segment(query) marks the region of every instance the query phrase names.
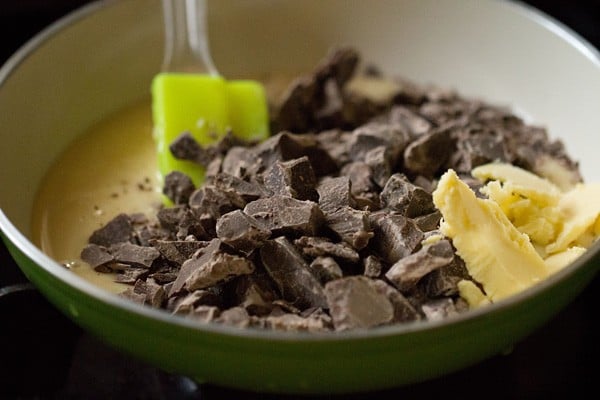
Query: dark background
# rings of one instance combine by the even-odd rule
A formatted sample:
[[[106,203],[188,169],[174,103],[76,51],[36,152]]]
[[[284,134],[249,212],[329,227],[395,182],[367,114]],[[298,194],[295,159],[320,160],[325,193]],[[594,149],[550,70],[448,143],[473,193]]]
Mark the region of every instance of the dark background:
[[[132,359],[106,347],[82,331],[52,308],[38,292],[30,286],[8,254],[4,245],[0,243],[0,364],[0,399],[224,399],[228,398],[247,399],[283,398],[243,392],[206,385],[198,386],[184,377],[173,376]],[[571,397],[588,389],[594,399],[598,393],[597,365],[600,355],[597,299],[600,294],[600,276],[596,278],[578,298],[551,321],[515,347],[509,354],[496,356],[475,366],[429,382],[376,393],[338,397],[346,399],[455,398],[480,398],[527,399]],[[0,1],[0,64],[4,61],[27,40],[56,19],[89,1],[79,0],[46,1],[42,0]],[[531,0],[526,2],[559,20],[598,48],[600,44],[600,0],[582,1]],[[15,289],[8,295],[6,287]]]

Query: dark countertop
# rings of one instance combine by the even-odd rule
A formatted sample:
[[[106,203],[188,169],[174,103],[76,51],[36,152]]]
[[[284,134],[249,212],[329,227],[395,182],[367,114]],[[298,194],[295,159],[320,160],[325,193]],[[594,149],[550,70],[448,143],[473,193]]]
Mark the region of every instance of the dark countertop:
[[[199,386],[183,377],[173,376],[132,359],[100,344],[56,311],[27,281],[0,241],[0,358],[4,371],[0,376],[0,398],[37,399],[190,399],[250,399],[289,398],[284,396],[267,396],[205,385]],[[449,397],[476,398],[532,399],[571,396],[589,389],[597,394],[597,375],[595,366],[600,358],[600,328],[598,322],[598,296],[600,292],[600,276],[597,276],[581,295],[547,324],[514,347],[510,353],[496,356],[477,365],[447,376],[420,384],[375,393],[333,397],[348,399],[384,399]],[[87,1],[83,0],[24,0],[16,2],[2,2],[0,6],[0,63],[13,53],[21,44],[54,20]],[[600,48],[600,5],[598,1],[574,1],[532,0],[527,2],[553,16]],[[20,290],[8,295],[2,289],[9,286]]]

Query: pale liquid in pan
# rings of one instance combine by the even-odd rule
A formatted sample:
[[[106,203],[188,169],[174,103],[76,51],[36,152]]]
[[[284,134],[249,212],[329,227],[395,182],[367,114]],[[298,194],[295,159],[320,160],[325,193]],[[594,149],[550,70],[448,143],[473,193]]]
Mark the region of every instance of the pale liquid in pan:
[[[95,284],[115,293],[123,291],[127,286],[113,282],[114,275],[97,272],[81,261],[79,256],[91,233],[120,213],[144,213],[149,216],[154,214],[161,197],[156,170],[156,153],[152,136],[151,106],[149,101],[145,101],[118,112],[94,126],[72,144],[52,167],[42,183],[34,206],[32,231],[34,242],[50,257],[66,265],[74,272]]]

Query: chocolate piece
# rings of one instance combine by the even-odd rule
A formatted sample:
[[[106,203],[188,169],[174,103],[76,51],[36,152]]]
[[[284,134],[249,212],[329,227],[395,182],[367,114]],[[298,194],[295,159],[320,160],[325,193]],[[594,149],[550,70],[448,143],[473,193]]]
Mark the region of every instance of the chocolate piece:
[[[300,158],[287,161],[277,161],[267,172],[264,178],[264,186],[276,195],[289,196],[301,200],[309,200],[317,202],[319,200],[319,196],[316,190],[316,178],[308,157],[304,156]]]
[[[114,261],[114,258],[105,247],[94,244],[88,244],[83,249],[80,256],[82,260],[90,265],[94,269],[101,268],[110,263]]]
[[[210,242],[193,240],[194,241],[177,241],[155,240],[150,244],[159,251],[164,258],[171,262],[180,266],[195,253],[199,250],[207,246]]]
[[[441,320],[453,315],[457,315],[458,311],[452,299],[450,298],[443,298],[441,299],[436,299],[430,300],[421,306],[421,309],[426,318],[427,319],[433,321],[437,320]]]
[[[219,308],[214,306],[204,305],[199,305],[189,312],[188,317],[205,323],[213,322],[219,317],[221,312]]]
[[[243,209],[247,202],[236,192],[229,190],[224,190],[214,185],[203,185],[203,186],[190,195],[189,203],[190,207],[196,209],[201,213],[205,213],[216,219],[227,213],[237,209]]]
[[[325,213],[329,213],[343,207],[353,207],[356,205],[353,197],[351,193],[351,184],[349,178],[345,176],[330,178],[326,178],[320,181],[317,187],[319,198],[319,206]]]
[[[405,216],[412,218],[433,212],[435,209],[432,199],[432,195],[420,187],[413,184],[408,180],[404,174],[396,173],[387,181],[380,195],[382,205],[400,213]]]
[[[241,276],[235,280],[236,283],[234,291],[236,305],[243,307],[252,315],[266,315],[273,309],[272,302],[279,298],[272,284],[272,282],[266,273],[255,272],[254,274]]]
[[[419,248],[423,238],[423,234],[412,220],[405,217],[399,214],[375,214],[371,220],[374,230],[374,235],[373,242],[380,256],[388,263],[393,263],[415,252]]]
[[[295,240],[294,243],[301,251],[304,255],[312,257],[326,256],[330,256],[342,261],[354,263],[359,262],[359,254],[351,246],[344,242],[338,243],[332,243],[329,239],[322,237],[312,237],[304,236]]]
[[[254,250],[262,245],[271,235],[271,231],[267,229],[255,219],[245,213],[241,210],[235,210],[222,216],[217,222],[216,227],[216,233],[219,239],[244,254],[248,255]]]
[[[265,327],[270,329],[282,331],[295,332],[321,332],[330,330],[326,319],[311,316],[305,317],[293,314],[283,314],[279,316],[267,316],[265,319]]]
[[[152,247],[148,247],[140,246],[129,243],[121,243],[111,246],[109,250],[117,262],[140,268],[150,268],[155,260],[160,256],[160,252],[156,249]]]
[[[458,282],[464,279],[471,279],[465,265],[463,260],[459,257],[455,255],[452,262],[434,270],[425,276],[423,278],[419,284],[423,284],[426,294],[430,297],[453,296],[458,295]]]
[[[157,212],[157,219],[161,227],[170,232],[174,235],[177,233],[179,225],[183,215],[186,211],[186,207],[181,205],[172,207],[162,208]]]
[[[378,292],[386,296],[392,305],[394,311],[393,313],[394,317],[392,322],[398,323],[399,322],[404,322],[420,320],[421,316],[411,303],[400,291],[381,280],[373,280],[372,283]]]
[[[163,193],[175,204],[187,204],[190,196],[194,191],[195,187],[190,177],[185,174],[178,171],[173,171],[166,175],[163,189]]]
[[[108,247],[115,243],[128,242],[131,238],[133,234],[133,227],[129,216],[125,214],[119,214],[101,228],[93,232],[89,239],[89,243],[96,244],[100,246]]]
[[[363,275],[373,279],[378,278],[381,276],[383,269],[383,264],[379,258],[373,255],[370,255],[363,259],[364,270]]]
[[[384,186],[392,173],[395,159],[391,158],[389,149],[384,146],[379,146],[366,153],[365,158],[365,162],[370,168],[372,173],[371,178],[376,185],[380,188]]]
[[[117,283],[130,284],[135,284],[138,280],[143,279],[148,275],[148,268],[132,267],[127,266],[129,267],[125,268],[121,268],[115,276],[113,281]],[[111,266],[115,267],[115,264],[111,264]]]
[[[406,292],[412,289],[422,277],[434,270],[450,264],[453,260],[454,256],[454,252],[452,246],[448,240],[441,240],[433,244],[424,246],[421,250],[413,254],[400,259],[394,264],[386,274],[386,278],[396,286],[401,292]]]
[[[176,214],[180,216],[175,237],[180,240],[187,240],[191,236],[196,240],[205,240],[210,239],[211,235],[207,232],[204,221],[202,219],[202,215],[200,209],[190,208],[185,208],[182,213]]]
[[[221,312],[220,315],[213,321],[227,325],[234,326],[240,328],[247,328],[251,324],[251,319],[247,312],[244,308],[240,307],[234,307]]]
[[[207,157],[205,151],[197,141],[193,137],[189,131],[185,131],[175,138],[169,146],[169,150],[174,157],[178,159],[190,161],[203,165],[206,165]]]
[[[369,211],[364,211],[356,210],[350,207],[343,207],[325,215],[326,224],[328,228],[338,235],[341,240],[347,243],[355,249],[360,250],[366,247],[373,236],[369,222]]]
[[[192,314],[198,306],[207,306],[214,307],[221,302],[220,300],[214,291],[199,289],[201,290],[195,290],[176,301],[172,312],[175,314]]]
[[[413,219],[418,228],[422,231],[425,232],[433,231],[438,229],[442,216],[440,211],[436,209],[436,210],[428,214],[419,216]]]
[[[386,295],[378,287],[373,280],[363,276],[352,276],[331,281],[326,284],[324,289],[335,330],[340,331],[361,328],[369,328],[387,324],[393,321],[395,314],[394,307]]]
[[[340,174],[343,176],[347,176],[351,182],[351,192],[355,197],[367,192],[375,191],[377,188],[373,180],[373,172],[370,166],[366,163],[362,161],[352,162],[347,164],[341,169]]]
[[[325,307],[327,306],[323,290],[321,285],[314,275],[310,272],[309,267],[293,245],[285,237],[280,237],[267,241],[260,250],[260,258],[264,267],[277,286],[283,299],[288,301],[298,308],[303,309],[310,307]]]
[[[255,151],[251,151],[246,147],[237,146],[230,149],[224,157],[221,166],[222,172],[238,178],[250,178],[256,176],[260,171],[262,167],[261,159],[257,155]]]
[[[255,182],[249,182],[233,175],[221,172],[217,174],[207,182],[224,191],[230,191],[240,196],[244,201],[249,202],[265,196],[267,195],[267,191],[260,185]]]
[[[310,267],[312,272],[319,280],[323,284],[332,280],[338,279],[343,276],[343,272],[338,263],[331,257],[322,256],[318,256],[311,262]]]
[[[372,122],[361,126],[353,131],[350,139],[348,143],[349,149],[349,156],[354,161],[365,161],[367,153],[377,148],[381,147],[385,148],[387,152],[385,155],[389,162],[391,168],[395,166],[398,158],[409,142],[409,135],[398,125],[387,124],[376,122]]]
[[[218,239],[213,239],[207,246],[200,250],[190,259],[183,263],[179,274],[170,291],[169,296],[179,293],[184,288],[189,291],[206,288],[217,283],[223,282],[236,276],[251,273],[254,269],[252,262],[244,258],[226,253],[225,245]]]
[[[400,124],[406,131],[410,133],[412,137],[417,137],[426,133],[432,128],[432,124],[427,119],[412,111],[407,107],[396,105],[390,110],[388,118],[389,122],[393,124]]]
[[[479,128],[481,131],[472,132],[475,128],[471,128],[469,132],[463,134],[467,137],[456,142],[456,153],[453,157],[457,160],[451,166],[458,172],[470,173],[470,171],[476,167],[493,161],[500,162],[504,162],[508,161],[503,137],[491,131]]]
[[[134,292],[145,295],[144,303],[156,308],[160,308],[166,299],[166,294],[164,289],[162,285],[160,285],[150,278],[146,280],[137,280],[134,285],[133,290]]]
[[[449,156],[449,149],[454,148],[453,140],[450,134],[451,131],[449,127],[442,127],[431,131],[419,137],[407,146],[404,152],[404,165],[409,172],[416,174],[420,174],[429,177],[433,176],[446,162]]]
[[[311,235],[316,235],[323,222],[324,216],[317,204],[311,201],[303,201],[287,197],[276,195],[268,198],[260,199],[248,203],[244,209],[245,213],[254,218],[274,235],[288,234]]]

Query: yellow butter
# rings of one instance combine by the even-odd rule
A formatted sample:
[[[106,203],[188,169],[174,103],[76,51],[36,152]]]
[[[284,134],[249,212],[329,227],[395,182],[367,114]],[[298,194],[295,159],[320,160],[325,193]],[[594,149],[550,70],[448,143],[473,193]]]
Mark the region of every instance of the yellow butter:
[[[548,275],[548,269],[527,236],[516,229],[494,201],[487,199],[479,199],[469,187],[459,179],[455,171],[449,170],[441,178],[433,195],[433,201],[442,214],[443,218],[440,229],[445,235],[451,238],[459,256],[463,259],[471,276],[482,285],[486,294],[491,301],[500,300],[525,289],[535,284]]]
[[[578,246],[574,246],[569,248],[565,250],[551,255],[544,259],[544,261],[548,269],[551,274],[556,272],[568,265],[574,261],[586,251],[586,248]]]
[[[597,221],[600,217],[600,184],[578,184],[571,190],[567,192],[561,197],[558,208],[564,220],[562,229],[555,241],[547,245],[545,250],[549,253],[554,253],[562,251],[568,248],[571,243],[575,242],[589,231],[596,230]]]
[[[490,300],[473,281],[463,279],[457,283],[459,294],[469,305],[470,308],[476,308],[480,306],[486,305],[491,303]]]

